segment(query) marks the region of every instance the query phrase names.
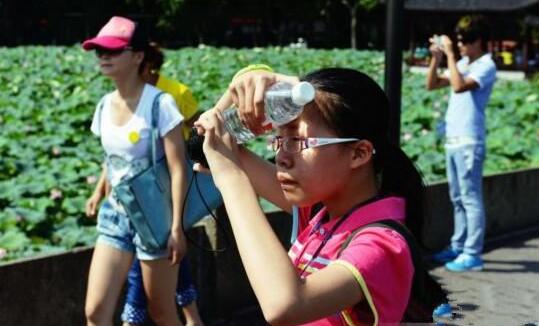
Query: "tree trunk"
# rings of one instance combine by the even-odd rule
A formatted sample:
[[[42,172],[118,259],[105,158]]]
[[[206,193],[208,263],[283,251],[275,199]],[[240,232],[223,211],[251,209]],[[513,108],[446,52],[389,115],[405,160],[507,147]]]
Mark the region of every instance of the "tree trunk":
[[[356,33],[357,21],[357,13],[358,5],[356,5],[349,7],[350,9],[350,36],[351,48],[353,49],[357,49],[357,37]]]

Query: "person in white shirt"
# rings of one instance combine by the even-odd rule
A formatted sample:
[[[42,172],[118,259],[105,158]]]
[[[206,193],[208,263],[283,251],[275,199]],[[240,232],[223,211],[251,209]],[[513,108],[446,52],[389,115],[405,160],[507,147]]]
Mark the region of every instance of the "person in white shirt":
[[[479,15],[461,17],[455,29],[458,49],[462,58],[457,61],[457,54],[453,49],[453,41],[446,35],[432,37],[431,49],[432,57],[425,85],[429,90],[447,87],[451,88],[448,106],[445,117],[445,134],[446,168],[450,198],[453,204],[454,229],[449,247],[435,254],[432,258],[436,261],[445,264],[446,269],[455,272],[480,271],[483,267],[482,255],[485,231],[485,212],[482,187],[483,165],[486,149],[486,109],[496,78],[496,67],[487,47],[489,28],[485,18]],[[447,58],[448,76],[438,75],[438,69],[443,56]]]
[[[159,118],[157,124],[159,136],[156,146],[157,159],[166,158],[171,180],[172,224],[167,246],[162,250],[151,250],[144,246],[122,206],[113,195],[109,195],[99,210],[97,228],[99,235],[94,251],[90,268],[85,311],[88,325],[111,325],[116,305],[133,259],[135,255],[141,262],[145,293],[148,299],[148,311],[156,325],[181,325],[176,309],[175,294],[179,263],[185,254],[186,244],[182,228],[182,203],[187,190],[184,142],[181,126],[184,118],[179,112],[171,95],[161,94],[159,100]],[[145,52],[149,43],[136,23],[124,17],[112,17],[95,37],[84,42],[82,47],[86,50],[95,50],[102,74],[110,78],[116,86],[116,90],[104,96],[97,106],[90,130],[99,137],[107,157],[104,172],[112,188],[120,182],[137,174],[149,166],[149,156],[152,105],[160,90],[142,80],[140,67],[144,66]]]

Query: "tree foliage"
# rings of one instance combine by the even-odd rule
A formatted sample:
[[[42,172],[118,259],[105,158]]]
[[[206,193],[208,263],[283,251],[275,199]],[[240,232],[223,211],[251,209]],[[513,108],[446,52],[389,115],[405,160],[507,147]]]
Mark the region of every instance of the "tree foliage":
[[[174,20],[175,20],[180,12],[186,1],[187,0],[126,0],[126,4],[135,5],[140,8],[141,11],[146,12],[153,12],[158,15],[157,26],[163,28],[168,30],[172,28]]]
[[[379,4],[379,0],[340,0],[341,3],[348,8],[350,15],[350,38],[351,48],[356,49],[357,47],[357,38],[356,34],[357,20],[357,13],[360,8],[367,11],[371,10]]]
[[[356,10],[360,9],[367,10],[367,11],[372,9],[378,5],[379,1],[380,0],[341,0],[341,3],[347,7],[352,10]]]

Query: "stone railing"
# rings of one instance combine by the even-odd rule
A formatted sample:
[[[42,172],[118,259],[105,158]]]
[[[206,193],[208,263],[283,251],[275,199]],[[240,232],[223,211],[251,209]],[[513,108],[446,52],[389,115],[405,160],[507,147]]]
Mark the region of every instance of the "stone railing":
[[[93,248],[80,248],[61,254],[26,260],[0,265],[0,325],[84,325],[84,302],[87,274]],[[199,292],[199,308],[204,319],[210,325],[228,325],[227,320],[242,318],[240,316],[256,310],[256,299],[248,283],[235,246],[224,210],[218,212],[220,224],[225,231],[220,230],[211,219],[190,231],[189,236],[200,246],[208,248],[228,248],[223,252],[209,252],[192,245],[189,254],[193,276]],[[491,239],[517,231],[527,230],[539,227],[539,168],[489,176],[484,178],[484,195],[487,214],[487,239]],[[452,208],[448,198],[446,183],[438,183],[429,186],[427,190],[428,223],[425,234],[425,242],[433,248],[441,248],[447,243],[452,231]],[[271,223],[285,247],[289,246],[290,220],[285,212],[268,213]]]

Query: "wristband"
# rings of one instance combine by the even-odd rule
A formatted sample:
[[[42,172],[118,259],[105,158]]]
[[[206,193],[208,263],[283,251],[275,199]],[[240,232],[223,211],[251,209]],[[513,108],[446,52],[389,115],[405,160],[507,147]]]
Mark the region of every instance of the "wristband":
[[[262,71],[273,72],[273,69],[269,66],[265,64],[251,64],[246,67],[243,68],[236,73],[232,79],[233,80],[242,75],[248,72],[253,71],[257,71],[255,70]]]

